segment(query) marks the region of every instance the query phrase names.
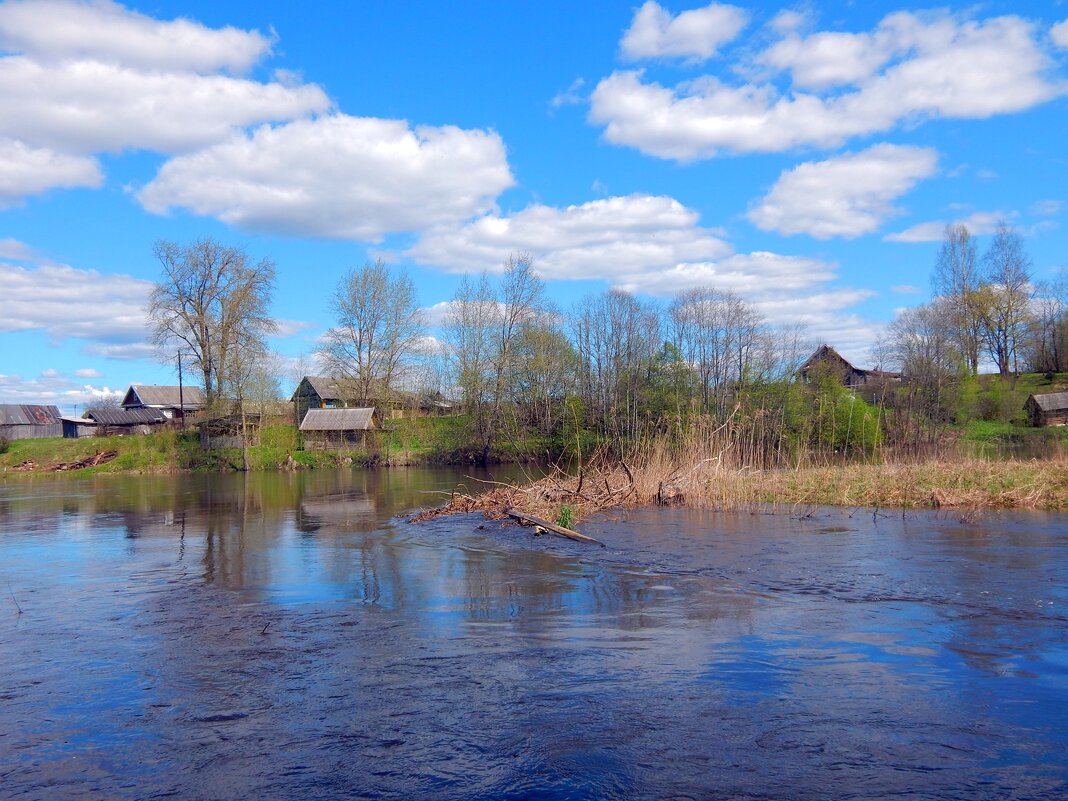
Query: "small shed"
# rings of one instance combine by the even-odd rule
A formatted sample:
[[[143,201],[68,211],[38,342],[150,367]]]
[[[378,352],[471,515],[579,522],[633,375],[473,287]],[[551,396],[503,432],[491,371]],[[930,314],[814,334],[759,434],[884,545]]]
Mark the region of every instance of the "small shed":
[[[348,409],[308,409],[300,425],[300,430],[303,436],[305,448],[322,449],[337,449],[345,447],[360,447],[368,444],[371,433],[381,428],[374,406]]]
[[[1058,392],[1054,393],[1032,394],[1027,398],[1024,407],[1033,426],[1039,427],[1068,425],[1068,392]]]
[[[121,406],[125,409],[138,409],[143,408],[159,410],[167,419],[180,419],[185,415],[195,413],[204,409],[206,401],[203,391],[197,386],[131,385],[124,396]]]
[[[59,438],[63,436],[63,428],[58,407],[53,405],[0,404],[0,437],[10,440],[41,438]]]
[[[147,434],[165,424],[169,419],[162,410],[148,407],[137,407],[133,408],[103,408],[87,410],[82,417],[96,424],[98,435],[114,435]]]

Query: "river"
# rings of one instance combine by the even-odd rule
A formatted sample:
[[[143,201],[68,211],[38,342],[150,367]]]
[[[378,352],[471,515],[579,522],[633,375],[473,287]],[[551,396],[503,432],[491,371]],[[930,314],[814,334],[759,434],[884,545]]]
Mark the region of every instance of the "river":
[[[399,469],[232,476],[36,478],[0,483],[0,799],[527,799],[1068,799],[1068,516],[1045,514],[990,515],[969,524],[945,514],[823,510],[809,517],[644,510],[600,516],[580,528],[608,545],[602,549],[467,515],[410,525],[403,516],[469,479],[451,470]]]

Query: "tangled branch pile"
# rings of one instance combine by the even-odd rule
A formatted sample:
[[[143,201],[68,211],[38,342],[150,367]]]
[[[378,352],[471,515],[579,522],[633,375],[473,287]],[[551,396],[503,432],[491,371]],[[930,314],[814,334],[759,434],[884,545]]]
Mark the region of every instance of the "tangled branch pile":
[[[556,467],[544,477],[523,484],[492,482],[479,482],[491,486],[486,492],[476,495],[454,492],[446,504],[427,510],[412,518],[412,522],[420,522],[441,516],[481,511],[488,519],[499,520],[507,518],[509,509],[528,515],[557,521],[564,526],[582,520],[599,511],[622,506],[663,505],[680,505],[686,502],[688,490],[706,478],[700,464],[687,470],[665,463],[653,464],[644,458],[640,467],[633,469],[625,459],[611,456],[606,449],[601,449],[574,475]]]

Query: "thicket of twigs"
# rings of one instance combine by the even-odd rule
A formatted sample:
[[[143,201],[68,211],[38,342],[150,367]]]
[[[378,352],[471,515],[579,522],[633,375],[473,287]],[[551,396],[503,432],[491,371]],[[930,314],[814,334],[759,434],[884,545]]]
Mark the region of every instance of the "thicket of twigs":
[[[423,512],[416,521],[447,514],[482,512],[491,519],[504,519],[508,508],[553,521],[579,521],[608,508],[660,505],[726,510],[771,510],[823,505],[892,508],[938,508],[977,511],[993,509],[1055,509],[1068,507],[1068,458],[994,461],[964,459],[952,453],[881,452],[879,460],[847,461],[795,451],[789,460],[777,456],[750,428],[728,422],[717,425],[695,426],[683,436],[651,435],[622,453],[604,445],[580,463],[551,469],[547,475],[512,484],[484,482],[484,493],[454,493],[445,505]]]

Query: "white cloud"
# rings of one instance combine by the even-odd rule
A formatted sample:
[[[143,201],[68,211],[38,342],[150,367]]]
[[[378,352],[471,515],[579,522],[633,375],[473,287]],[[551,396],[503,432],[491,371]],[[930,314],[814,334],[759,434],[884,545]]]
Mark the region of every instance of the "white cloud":
[[[602,80],[592,94],[589,121],[605,126],[604,136],[609,142],[635,147],[648,154],[683,161],[716,156],[721,153],[777,152],[803,146],[835,147],[852,138],[887,131],[901,124],[937,118],[975,119],[1024,110],[1064,93],[1064,85],[1046,78],[1053,64],[1037,37],[1036,25],[1013,15],[985,20],[961,20],[944,13],[915,14],[903,12],[885,17],[870,39],[842,37],[799,39],[797,47],[786,47],[794,33],[757,58],[757,63],[734,65],[739,72],[751,71],[754,66],[771,66],[788,69],[800,91],[784,89],[774,82],[729,85],[712,74],[671,88],[645,81],[642,72],[620,71]],[[842,83],[857,83],[855,91],[838,91]],[[868,41],[881,43],[872,53],[864,45]],[[831,90],[801,91],[810,85]]]
[[[0,137],[0,208],[15,205],[27,196],[40,194],[52,188],[99,187],[103,182],[103,175],[96,160],[90,157],[65,155],[46,148],[36,148],[28,146],[21,142]]]
[[[810,289],[835,277],[835,265],[818,260],[760,251],[749,253],[733,254],[716,261],[682,263],[666,268],[632,272],[616,277],[616,285],[624,290],[657,296],[668,297],[686,289],[709,286],[732,291],[750,298],[791,294]]]
[[[937,154],[934,149],[886,144],[879,144],[860,152],[844,155],[820,162],[807,162],[783,173],[769,192],[747,216],[759,228],[789,235],[803,233],[822,239],[839,236],[851,238],[874,231],[895,211],[891,201],[907,192],[920,180],[933,174],[937,166]]]
[[[99,371],[93,368],[83,368],[75,370],[74,376],[82,378],[101,378],[104,376]]]
[[[898,294],[905,294],[912,295],[921,294],[922,290],[914,286],[908,285],[895,285],[890,290]]]
[[[226,138],[235,128],[270,121],[285,120],[328,109],[331,103],[319,87],[265,83],[219,75],[201,75],[188,72],[141,71],[120,64],[91,61],[65,61],[54,64],[38,62],[23,56],[0,57],[0,135],[72,153],[84,153],[143,148],[169,153],[206,145]]]
[[[1032,214],[1040,216],[1055,216],[1059,214],[1064,206],[1063,201],[1055,199],[1045,199],[1036,201],[1032,204],[1031,209]]]
[[[1052,40],[1059,46],[1063,48],[1068,48],[1068,19],[1067,19],[1051,27],[1050,33]]]
[[[0,6],[0,49],[31,54],[38,60],[61,61],[71,59],[87,59],[118,62],[147,69],[180,70],[211,72],[222,69],[245,72],[270,51],[271,40],[256,31],[244,31],[231,27],[215,30],[190,20],[161,21],[129,10],[109,0],[78,2],[71,0],[10,0]]]
[[[99,187],[104,179],[94,154],[141,149],[173,154],[223,141],[235,130],[268,122],[280,122],[328,111],[332,102],[317,85],[302,85],[291,75],[276,75],[276,81],[263,82],[234,75],[248,70],[269,53],[273,40],[257,32],[233,28],[213,29],[189,20],[161,21],[127,9],[109,0],[36,0],[12,0],[0,6],[0,110],[0,205],[13,205],[23,198],[56,187]]]
[[[166,162],[154,179],[137,194],[147,210],[161,214],[177,206],[250,230],[376,241],[389,232],[418,230],[462,220],[491,209],[496,195],[514,184],[501,138],[493,131],[465,130],[451,126],[410,128],[405,121],[354,117],[338,114],[311,120],[301,120],[277,127],[263,126],[250,135],[236,134],[226,142]]]
[[[0,285],[5,289],[0,295],[0,332],[42,330],[55,342],[71,337],[79,338],[101,347],[141,347],[141,352],[151,351],[151,346],[143,344],[147,336],[145,309],[152,283],[122,275],[103,275],[97,272],[58,265],[45,265],[35,268],[26,268],[0,263]],[[92,298],[94,302],[86,303],[85,298]]]
[[[77,383],[61,375],[36,377],[27,379],[15,374],[0,374],[0,403],[42,404],[59,406],[61,414],[73,414],[76,406],[80,413],[90,404],[98,400],[122,396],[124,390]]]
[[[666,57],[680,57],[704,60],[711,58],[721,46],[734,40],[747,23],[748,17],[745,11],[735,6],[712,3],[705,7],[683,12],[674,17],[653,0],[647,0],[635,14],[631,25],[622,38],[621,49],[624,56],[631,60]]]
[[[33,259],[33,249],[24,243],[13,238],[0,239],[0,259],[9,259],[19,261],[27,261]]]
[[[995,212],[975,212],[967,217],[954,220],[938,220],[921,223],[910,227],[900,232],[889,234],[883,238],[885,241],[911,243],[934,242],[942,240],[946,226],[950,224],[964,224],[972,235],[982,235],[994,232],[1002,221],[1010,220],[1016,217],[1016,213]]]
[[[552,98],[549,105],[554,108],[558,108],[564,106],[581,104],[587,100],[582,91],[586,81],[580,77],[574,80],[567,89],[559,93]]]
[[[547,279],[586,279],[613,278],[638,271],[669,268],[681,262],[704,260],[726,255],[731,249],[710,230],[698,226],[698,214],[669,197],[638,195],[612,197],[561,208],[535,204],[516,214],[505,216],[493,213],[458,228],[441,228],[428,232],[405,255],[456,272],[501,270],[510,253],[521,252],[533,254],[537,272]]]
[[[294,336],[310,328],[314,327],[314,324],[306,321],[282,319],[276,319],[275,321],[277,328],[273,336],[280,338],[284,338]]]

